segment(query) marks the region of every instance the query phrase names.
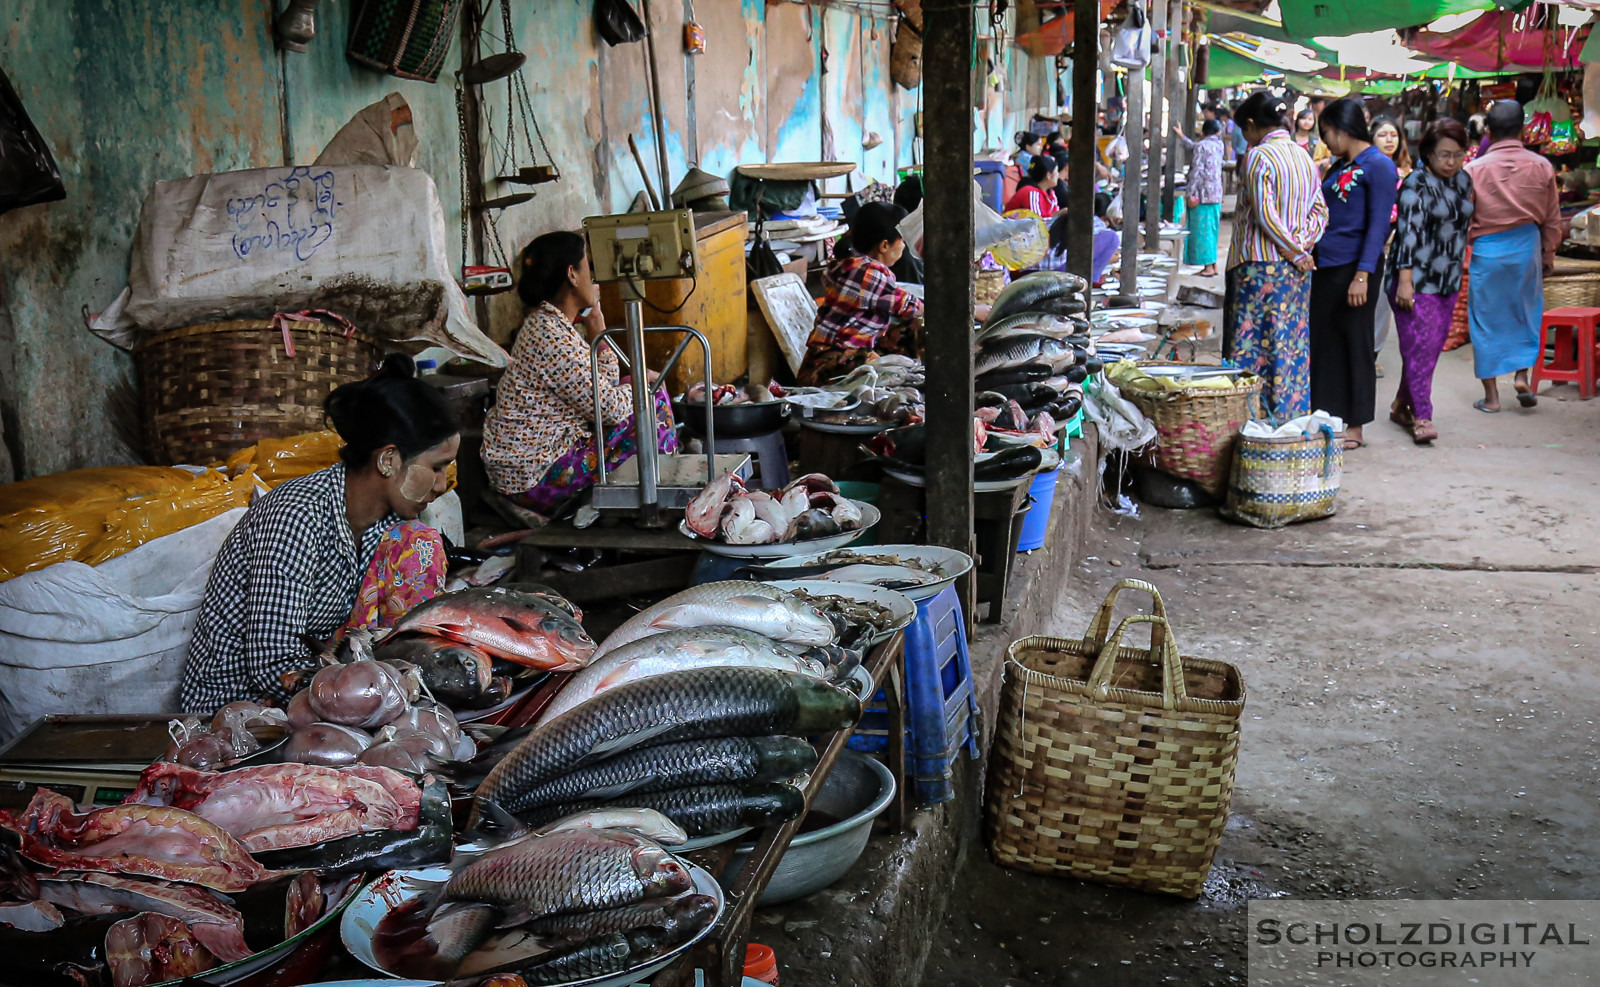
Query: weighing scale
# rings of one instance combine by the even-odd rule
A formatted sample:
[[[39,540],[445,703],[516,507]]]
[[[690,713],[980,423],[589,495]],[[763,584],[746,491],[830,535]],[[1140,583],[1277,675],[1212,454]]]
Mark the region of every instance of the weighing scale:
[[[712,358],[708,340],[701,332],[684,325],[643,326],[643,281],[698,279],[699,263],[693,216],[689,209],[589,217],[583,221],[594,280],[598,283],[619,283],[624,304],[625,328],[609,328],[591,343],[591,377],[595,402],[595,435],[606,435],[600,404],[600,346],[609,346],[630,370],[634,412],[635,456],[616,471],[607,471],[603,455],[599,457],[597,480],[590,504],[596,511],[635,514],[642,527],[665,527],[662,510],[682,510],[709,480],[731,471],[749,472],[749,454],[716,455],[713,410]],[[706,415],[705,455],[668,454],[657,451],[657,423],[652,390],[646,378],[644,335],[647,331],[677,333],[684,336],[661,370],[659,379],[665,380],[692,340],[699,343],[703,357]],[[617,346],[616,337],[625,341],[626,354]]]

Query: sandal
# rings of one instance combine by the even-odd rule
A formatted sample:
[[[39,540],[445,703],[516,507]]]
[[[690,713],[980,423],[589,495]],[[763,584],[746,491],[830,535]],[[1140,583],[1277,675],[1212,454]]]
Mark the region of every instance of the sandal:
[[[1530,408],[1536,406],[1538,402],[1537,396],[1529,386],[1525,385],[1515,385],[1517,399],[1520,405],[1525,408]]]
[[[1349,451],[1361,448],[1367,445],[1365,439],[1356,439],[1346,438],[1343,443],[1343,447],[1345,451]]]
[[[1478,411],[1490,414],[1499,413],[1501,409],[1497,408],[1491,408],[1486,406],[1486,399],[1480,399],[1474,402],[1473,407]]]
[[[1438,437],[1438,432],[1431,420],[1420,419],[1415,421],[1411,430],[1414,443],[1418,445],[1425,445],[1429,444]]]
[[[1391,405],[1390,420],[1401,427],[1409,429],[1413,426],[1415,420],[1411,409],[1402,407],[1397,401]]]

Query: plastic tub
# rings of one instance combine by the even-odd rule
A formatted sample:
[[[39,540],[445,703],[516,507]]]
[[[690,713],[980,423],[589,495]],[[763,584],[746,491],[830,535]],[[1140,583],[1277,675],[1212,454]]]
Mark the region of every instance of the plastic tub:
[[[1023,521],[1017,549],[1020,552],[1032,551],[1043,547],[1048,530],[1053,504],[1054,492],[1059,478],[1060,468],[1038,473],[1029,489],[1032,505]]]

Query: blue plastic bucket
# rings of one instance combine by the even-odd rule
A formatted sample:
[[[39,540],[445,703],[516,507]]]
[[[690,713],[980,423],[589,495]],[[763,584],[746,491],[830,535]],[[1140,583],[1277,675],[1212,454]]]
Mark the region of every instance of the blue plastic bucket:
[[[1045,541],[1052,509],[1054,492],[1059,478],[1060,467],[1050,471],[1038,473],[1030,487],[1032,505],[1023,520],[1018,543],[1018,552],[1026,552],[1041,548]]]

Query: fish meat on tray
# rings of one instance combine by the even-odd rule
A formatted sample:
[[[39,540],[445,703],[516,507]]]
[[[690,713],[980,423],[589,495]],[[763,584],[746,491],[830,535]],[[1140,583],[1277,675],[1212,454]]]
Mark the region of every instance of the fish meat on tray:
[[[152,880],[141,880],[105,873],[80,873],[41,878],[40,885],[41,900],[84,916],[138,912],[159,913],[186,924],[200,943],[219,960],[230,963],[255,953],[245,942],[242,915],[232,904],[211,891],[191,885]]]
[[[702,785],[777,781],[808,773],[819,759],[814,746],[798,738],[773,736],[769,737],[717,737],[637,748],[563,775],[527,793],[523,800],[530,808],[567,802],[599,801],[604,802],[671,789]]]
[[[291,763],[248,767],[226,772],[207,772],[159,761],[146,769],[125,804],[164,805],[185,809],[221,827],[252,852],[307,846],[364,832],[380,830],[413,830],[417,825],[422,794],[416,783],[397,771],[372,765],[345,769]]]
[[[761,545],[823,537],[859,528],[864,520],[860,507],[842,496],[836,483],[821,473],[801,476],[776,493],[749,491],[736,475],[729,473],[707,485],[687,506],[685,523],[691,532],[706,539],[720,539],[729,545]]]
[[[740,785],[725,784],[686,787],[645,794],[630,793],[619,804],[654,810],[681,826],[690,838],[719,834],[745,827],[763,827],[795,818],[804,811],[804,795],[792,785],[773,783],[748,783]],[[525,820],[533,824],[596,808],[588,803],[537,808],[522,815]]]
[[[700,584],[669,597],[635,614],[608,636],[594,657],[599,659],[632,642],[663,632],[693,628],[730,627],[746,630],[782,643],[804,646],[832,645],[837,641],[839,630],[825,615],[801,602],[787,591],[758,582],[730,580]]]
[[[105,961],[111,972],[113,987],[139,987],[192,977],[216,967],[219,961],[199,940],[194,930],[181,921],[156,912],[146,912],[114,923],[106,934]]]
[[[394,633],[421,632],[474,645],[493,656],[521,665],[548,671],[570,670],[583,667],[594,654],[595,644],[572,614],[536,595],[502,587],[480,587],[444,594],[419,605],[395,623]]]
[[[622,685],[529,732],[499,760],[475,792],[478,801],[491,801],[512,814],[529,808],[528,796],[550,780],[634,747],[684,740],[733,736],[807,735],[844,729],[855,724],[861,716],[861,703],[852,693],[809,677],[768,669],[718,667],[669,673]],[[475,805],[469,827],[479,814]]]
[[[223,892],[241,891],[272,875],[231,835],[221,827],[189,811],[168,806],[124,805],[95,809],[79,815],[68,797],[44,788],[38,789],[20,817],[0,810],[0,827],[21,837],[20,853],[29,860],[59,870],[80,870],[144,876],[195,884]]]
[[[837,653],[839,649],[816,648],[801,652],[754,633],[734,628],[707,627],[672,631],[643,638],[609,652],[588,667],[572,676],[540,716],[540,722],[548,721],[595,696],[624,683],[665,673],[699,667],[768,667],[827,679],[831,665],[829,651]]]

